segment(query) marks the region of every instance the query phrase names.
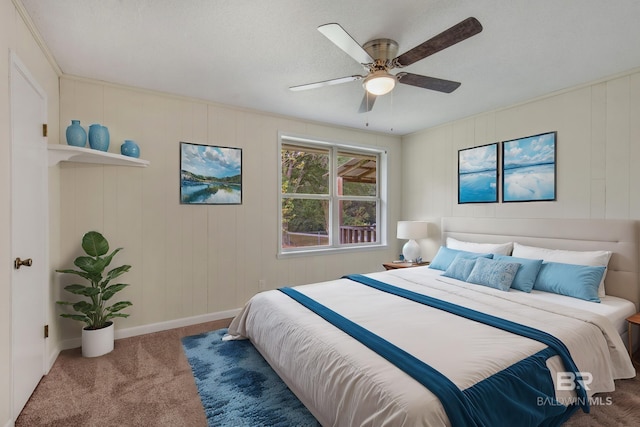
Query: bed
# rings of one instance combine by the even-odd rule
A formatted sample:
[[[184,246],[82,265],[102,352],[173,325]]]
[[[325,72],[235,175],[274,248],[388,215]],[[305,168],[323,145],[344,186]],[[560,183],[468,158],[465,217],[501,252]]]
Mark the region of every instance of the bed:
[[[542,425],[558,425],[578,407],[587,410],[595,394],[615,390],[614,380],[636,376],[624,344],[625,317],[636,312],[640,296],[637,271],[638,237],[636,221],[544,219],[546,220],[443,218],[440,226],[443,243],[449,237],[463,242],[520,243],[527,245],[575,251],[612,251],[605,278],[606,295],[598,303],[537,291],[505,291],[442,276],[443,271],[425,267],[389,271],[260,293],[251,299],[229,327],[230,338],[249,338],[262,355],[323,426],[355,426]],[[484,323],[495,318],[507,328],[523,327],[561,341],[560,347],[568,349],[568,358],[549,342]],[[446,304],[464,313],[456,313],[424,304]],[[343,330],[327,322],[336,319],[349,327]],[[379,340],[393,348],[376,351]],[[431,377],[444,383],[430,389]],[[482,318],[470,321],[467,312]],[[403,356],[399,363],[396,359],[399,351]],[[352,338],[364,333],[365,339]],[[407,367],[405,356],[413,363]],[[464,401],[460,407],[451,402]],[[318,306],[318,314],[309,309]]]

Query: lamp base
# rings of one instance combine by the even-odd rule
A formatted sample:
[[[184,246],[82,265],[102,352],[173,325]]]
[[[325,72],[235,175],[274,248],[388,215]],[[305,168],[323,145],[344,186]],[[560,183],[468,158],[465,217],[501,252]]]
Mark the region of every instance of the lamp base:
[[[420,256],[421,250],[419,244],[415,240],[411,239],[412,240],[407,241],[403,247],[402,252],[405,262],[416,262]]]

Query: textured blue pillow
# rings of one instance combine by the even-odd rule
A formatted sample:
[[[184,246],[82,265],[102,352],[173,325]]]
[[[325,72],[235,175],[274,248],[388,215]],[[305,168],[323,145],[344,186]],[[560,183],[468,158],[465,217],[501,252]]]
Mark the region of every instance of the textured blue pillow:
[[[600,282],[605,270],[605,266],[588,266],[549,262],[543,262],[533,289],[577,298],[593,302],[600,302],[598,295],[598,290]]]
[[[452,278],[464,281],[466,281],[476,262],[476,258],[469,258],[464,254],[458,254],[453,261],[442,275],[443,276]]]
[[[478,258],[474,267],[468,277],[467,282],[495,288],[504,291],[508,291],[521,264],[502,261],[498,261],[491,259]]]
[[[501,261],[514,262],[521,264],[511,286],[512,288],[529,293],[533,288],[543,261],[540,259],[529,259],[495,254],[493,259]]]
[[[452,249],[442,246],[441,246],[438,252],[431,262],[429,268],[441,270],[445,271],[453,261],[457,255],[462,254],[467,258],[478,258],[476,257],[492,258],[494,254],[483,254],[470,252],[459,250]]]

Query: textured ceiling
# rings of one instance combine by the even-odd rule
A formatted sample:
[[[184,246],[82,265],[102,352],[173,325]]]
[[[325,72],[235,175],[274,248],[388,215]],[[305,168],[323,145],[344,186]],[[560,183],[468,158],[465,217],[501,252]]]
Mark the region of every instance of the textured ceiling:
[[[459,118],[508,105],[640,67],[640,0],[535,0],[221,0],[15,0],[22,3],[62,71],[66,74],[102,80],[242,107],[335,124],[402,135]],[[389,94],[378,98],[371,113],[357,113],[364,91],[359,81],[294,93],[287,87],[362,73],[363,68],[315,29],[325,23],[338,22],[360,45],[374,38],[390,38],[398,42],[401,54],[471,15],[477,18],[485,28],[481,33],[402,70],[462,82],[459,90],[446,94],[400,84]]]

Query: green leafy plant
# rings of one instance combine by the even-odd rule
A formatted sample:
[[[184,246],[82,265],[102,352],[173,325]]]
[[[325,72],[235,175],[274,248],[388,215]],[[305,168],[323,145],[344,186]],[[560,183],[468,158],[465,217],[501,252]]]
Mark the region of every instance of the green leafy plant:
[[[74,261],[74,265],[81,270],[67,269],[56,270],[57,272],[77,275],[89,281],[89,285],[77,284],[72,284],[65,286],[65,290],[73,294],[83,296],[87,299],[76,302],[58,301],[57,304],[71,306],[78,314],[62,313],[62,317],[77,320],[86,323],[85,329],[99,329],[109,326],[113,317],[128,317],[128,314],[120,313],[120,311],[133,304],[128,301],[121,301],[111,305],[106,304],[116,293],[130,285],[121,283],[110,284],[112,280],[130,270],[131,265],[123,265],[112,269],[105,274],[104,272],[111,262],[113,258],[122,248],[118,248],[109,254],[109,244],[102,234],[91,230],[82,237],[82,248],[88,256],[79,256]]]

